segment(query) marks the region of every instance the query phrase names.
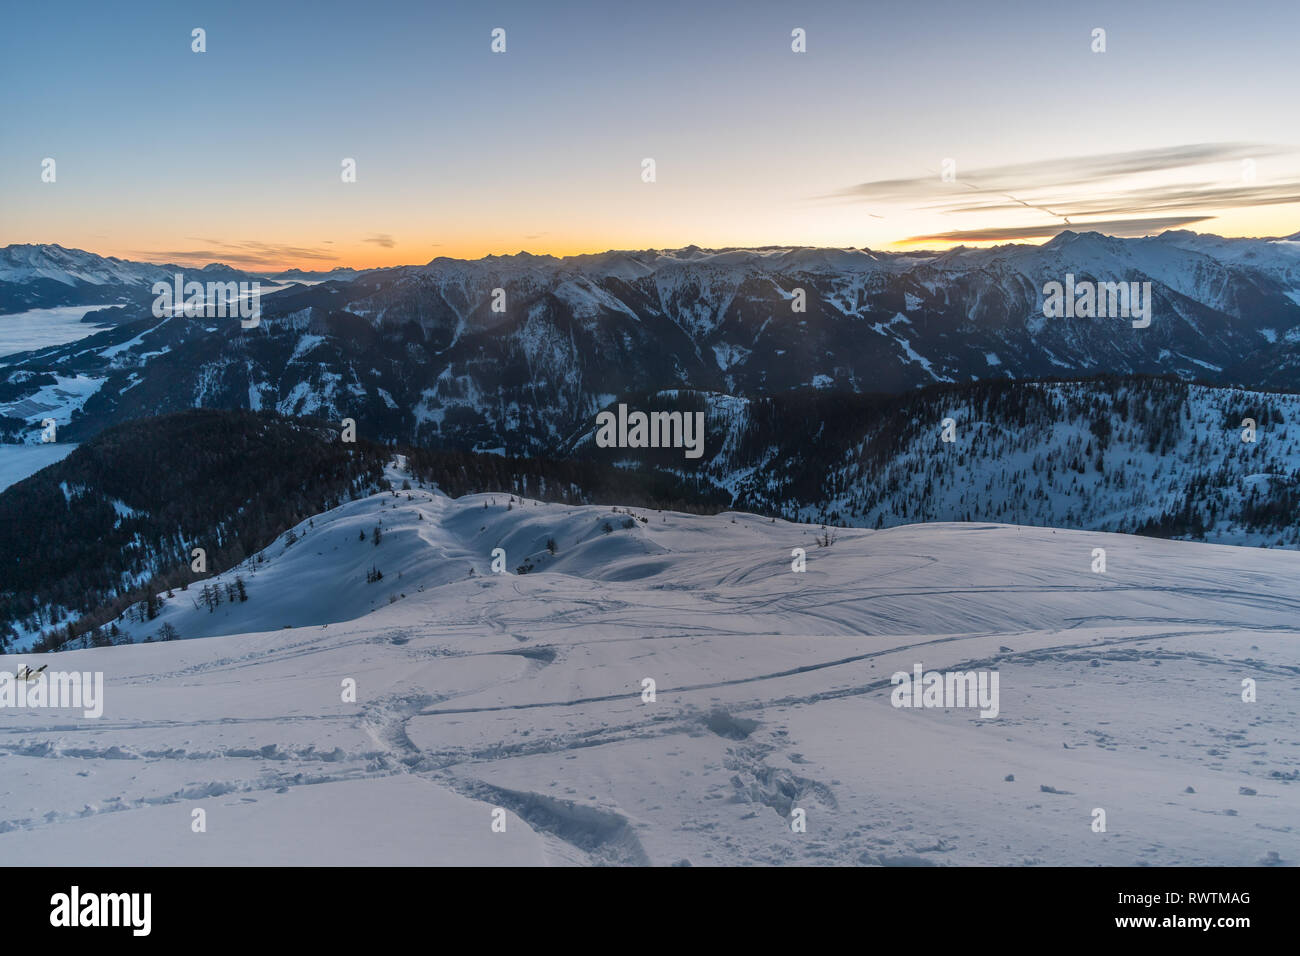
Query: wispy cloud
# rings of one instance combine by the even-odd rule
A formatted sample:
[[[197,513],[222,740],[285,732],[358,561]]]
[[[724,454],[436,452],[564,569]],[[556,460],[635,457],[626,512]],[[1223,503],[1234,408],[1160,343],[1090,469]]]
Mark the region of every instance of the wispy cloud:
[[[247,269],[280,269],[288,263],[305,260],[335,261],[337,257],[333,251],[317,247],[306,247],[251,241],[229,241],[199,237],[189,237],[193,241],[206,244],[201,247],[183,249],[131,251],[128,257],[145,261],[190,265],[220,262]]]
[[[1229,187],[1213,183],[1192,183],[1175,186],[1128,190],[1100,198],[1069,201],[1063,200],[1055,208],[1056,213],[1066,217],[1128,213],[1133,214],[1159,212],[1178,209],[1217,210],[1252,206],[1300,203],[1300,180],[1262,185],[1241,185]],[[1006,211],[1020,208],[1022,204],[1011,202],[976,203],[953,207],[946,211],[956,213]]]
[[[1138,237],[1207,220],[1210,216],[1160,217],[1092,221],[1072,224],[1052,223],[1037,226],[1015,227],[993,227],[970,230],[959,230],[909,237],[901,242],[910,244],[932,242],[967,242],[1012,241],[1030,239],[1047,239],[1066,231],[1095,231],[1122,237]]]
[[[363,240],[363,242],[376,244],[384,248],[393,248],[396,244],[395,239],[390,234],[375,234]]]
[[[958,166],[955,181],[944,182],[936,169],[926,176],[859,183],[817,198],[837,202],[893,203],[943,215],[996,216],[1029,209],[1050,220],[1038,226],[1015,224],[943,232],[909,238],[905,241],[988,241],[1050,237],[1068,228],[1106,231],[1116,235],[1143,235],[1157,228],[1170,228],[1214,217],[1194,214],[1257,206],[1300,203],[1300,181],[1257,183],[1247,180],[1245,161],[1296,153],[1295,147],[1254,143],[1202,143],[1159,148],[1060,158],[963,170]],[[1235,162],[1243,165],[1228,178],[1216,179],[1184,172],[1202,166]],[[1151,185],[1136,185],[1128,179],[1149,174],[1172,174],[1173,181]],[[1121,216],[1105,221],[1075,222],[1076,217]],[[1184,210],[1189,215],[1161,218],[1158,214]]]
[[[933,201],[952,196],[955,187],[965,186],[984,193],[1019,192],[1048,188],[1060,190],[1098,185],[1127,176],[1155,172],[1166,172],[1213,163],[1258,159],[1295,152],[1292,147],[1244,143],[1191,144],[1191,145],[1063,158],[964,170],[958,166],[955,183],[942,183],[937,170],[925,177],[871,181],[850,186],[821,198],[872,201]]]

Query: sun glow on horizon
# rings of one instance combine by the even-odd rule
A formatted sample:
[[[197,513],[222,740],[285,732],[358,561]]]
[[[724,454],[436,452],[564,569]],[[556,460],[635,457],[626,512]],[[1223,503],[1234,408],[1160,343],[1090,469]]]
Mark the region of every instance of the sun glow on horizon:
[[[693,246],[704,249],[809,248],[858,248],[901,253],[925,251],[941,252],[957,248],[990,248],[1001,245],[1042,245],[1060,231],[1114,233],[1092,229],[1087,221],[1053,224],[1048,235],[981,238],[943,238],[921,235],[887,240],[846,242],[839,236],[829,236],[823,241],[772,241],[767,238],[759,242],[720,241],[704,242],[698,237],[665,237],[660,241],[625,242],[558,238],[538,235],[437,242],[404,241],[399,235],[388,248],[367,242],[344,244],[286,243],[286,247],[312,249],[311,256],[297,256],[288,251],[277,257],[271,249],[252,257],[212,249],[213,255],[171,254],[165,249],[90,241],[70,244],[66,238],[47,241],[117,258],[197,268],[217,261],[251,272],[277,272],[296,269],[308,272],[327,272],[334,268],[377,269],[424,265],[438,258],[469,260],[525,254],[558,258],[599,255],[619,251],[676,250]],[[1300,232],[1300,204],[1229,212],[1184,227],[1191,231],[1233,238],[1279,238]],[[1158,235],[1168,229],[1158,229],[1141,235]]]

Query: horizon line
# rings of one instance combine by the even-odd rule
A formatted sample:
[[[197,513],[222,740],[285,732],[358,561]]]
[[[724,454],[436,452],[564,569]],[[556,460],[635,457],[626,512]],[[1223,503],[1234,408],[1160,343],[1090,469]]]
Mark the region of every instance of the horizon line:
[[[808,250],[817,251],[828,250],[902,256],[926,254],[938,255],[960,249],[994,249],[1002,247],[1032,247],[1046,245],[1063,235],[1096,235],[1111,239],[1150,239],[1177,232],[1187,232],[1200,236],[1268,242],[1295,241],[1300,231],[1283,236],[1259,236],[1231,235],[1185,229],[1168,229],[1139,236],[1124,236],[1087,228],[1087,223],[1064,226],[1053,234],[1034,241],[1025,236],[1005,241],[995,238],[940,242],[932,246],[913,248],[890,248],[916,245],[935,236],[920,236],[891,242],[883,247],[768,243],[719,246],[702,246],[692,243],[676,246],[648,246],[640,248],[614,247],[561,255],[548,252],[534,252],[522,248],[514,252],[494,252],[475,257],[436,255],[425,261],[392,262],[384,265],[359,267],[343,264],[320,269],[298,265],[229,265],[240,260],[239,256],[204,261],[203,266],[221,265],[240,271],[298,272],[325,274],[335,271],[352,271],[359,272],[427,266],[439,260],[470,262],[523,257],[561,261],[615,254],[660,254],[693,251],[709,254],[750,251],[757,252]],[[10,242],[0,248],[6,250],[16,247],[54,247],[65,251],[85,253],[109,260],[158,266],[185,265],[203,261],[199,257],[179,256],[154,259],[109,255],[78,247],[64,246],[57,242]],[[144,254],[166,257],[166,252]]]

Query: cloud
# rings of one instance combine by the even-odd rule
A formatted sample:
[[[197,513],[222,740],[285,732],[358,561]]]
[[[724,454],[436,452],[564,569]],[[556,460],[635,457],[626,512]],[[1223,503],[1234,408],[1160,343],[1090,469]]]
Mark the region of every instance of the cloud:
[[[303,247],[254,241],[240,241],[232,242],[210,238],[188,237],[194,241],[206,244],[206,248],[131,251],[129,257],[149,261],[188,265],[220,262],[247,269],[279,269],[290,263],[305,260],[336,261],[336,256],[332,251],[314,247]]]
[[[390,234],[375,234],[361,241],[376,244],[384,248],[393,248],[396,244],[395,240]]]
[[[1062,200],[1052,203],[1057,214],[1067,217],[1124,213],[1128,214],[1149,213],[1179,209],[1210,210],[1281,204],[1300,203],[1300,182],[1284,182],[1275,184],[1222,187],[1212,183],[1199,183],[1125,191],[1112,196],[1069,202]],[[1005,211],[1021,208],[1020,203],[991,202],[952,207],[946,211],[955,213]]]
[[[1121,237],[1139,237],[1215,218],[1210,216],[1162,217],[1106,220],[1068,224],[1050,223],[1038,226],[994,227],[970,230],[961,230],[908,237],[903,243],[1012,241],[1028,239],[1047,239],[1066,231],[1084,232],[1093,231]]]
[[[1081,156],[963,170],[958,167],[955,182],[943,182],[937,170],[924,177],[863,182],[818,198],[839,202],[895,203],[938,214],[989,217],[1031,210],[1051,220],[1042,226],[1023,226],[1023,217],[1013,224],[947,231],[902,241],[990,241],[1050,237],[1066,229],[1095,229],[1119,235],[1144,235],[1155,229],[1203,221],[1216,211],[1300,202],[1300,181],[1257,183],[1244,177],[1247,167],[1242,161],[1296,153],[1295,147],[1251,143],[1204,143]],[[1242,163],[1241,169],[1219,179],[1184,174],[1181,181],[1135,187],[1124,178],[1146,174],[1169,174],[1217,163]],[[1075,222],[1079,217],[1117,217],[1103,221]],[[1160,217],[1176,211],[1187,215]]]
[[[1054,159],[956,171],[956,183],[943,183],[937,171],[925,177],[873,181],[854,185],[820,198],[845,200],[916,202],[955,200],[959,188],[992,195],[1008,191],[1022,193],[1040,189],[1063,189],[1098,185],[1121,177],[1153,172],[1164,172],[1208,164],[1294,153],[1294,148],[1251,143],[1221,143],[1217,144],[1195,144],[1162,148]]]

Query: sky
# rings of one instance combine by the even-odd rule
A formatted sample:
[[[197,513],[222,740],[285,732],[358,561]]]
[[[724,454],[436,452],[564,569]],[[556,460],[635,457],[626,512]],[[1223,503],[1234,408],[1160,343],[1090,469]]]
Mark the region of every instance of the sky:
[[[1065,227],[1139,236],[1179,227],[1227,235],[1280,236],[1300,231],[1300,102],[1294,50],[1300,19],[1297,0],[1142,2],[780,2],[713,0],[637,2],[330,2],[74,2],[8,5],[0,38],[0,77],[8,94],[0,118],[0,244],[46,242],[124,258],[191,265],[220,261],[244,268],[364,268],[518,252],[563,255],[612,249],[805,245],[891,249],[1044,241]],[[206,30],[206,53],[192,52],[194,28]],[[794,29],[806,31],[806,53],[792,51]],[[495,28],[505,30],[505,53],[491,51]],[[355,160],[356,182],[342,181],[343,160]],[[44,160],[54,159],[55,182],[42,182]],[[1105,30],[1105,52],[1094,52],[1096,28]],[[643,180],[645,159],[654,160],[654,182]]]

